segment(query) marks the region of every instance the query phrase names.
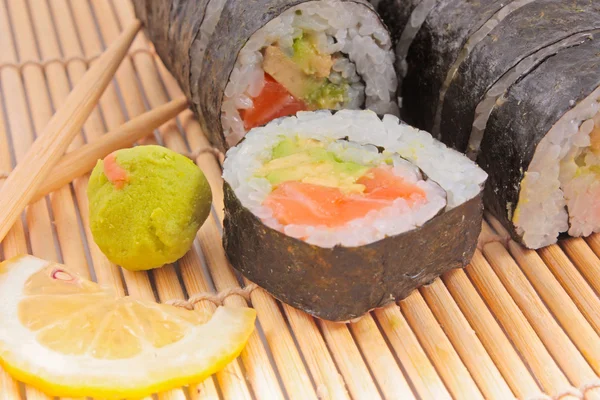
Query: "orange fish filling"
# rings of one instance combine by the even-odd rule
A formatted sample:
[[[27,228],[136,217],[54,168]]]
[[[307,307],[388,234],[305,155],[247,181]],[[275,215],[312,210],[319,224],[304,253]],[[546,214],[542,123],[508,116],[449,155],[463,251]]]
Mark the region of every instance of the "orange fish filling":
[[[283,225],[293,224],[314,226],[323,225],[331,228],[341,226],[352,220],[364,217],[370,210],[378,210],[391,205],[396,198],[404,198],[410,206],[415,202],[426,198],[426,193],[416,185],[405,181],[402,177],[396,176],[389,167],[376,167],[371,169],[355,182],[364,185],[366,189],[361,193],[344,193],[339,188],[329,187],[295,181],[287,181],[280,184],[268,195],[263,204],[271,209],[275,218]]]

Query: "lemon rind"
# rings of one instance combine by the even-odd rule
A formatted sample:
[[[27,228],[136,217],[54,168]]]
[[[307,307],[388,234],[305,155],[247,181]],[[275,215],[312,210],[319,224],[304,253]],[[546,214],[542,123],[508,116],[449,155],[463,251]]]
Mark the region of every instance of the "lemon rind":
[[[50,396],[69,397],[78,397],[87,396],[108,398],[143,397],[158,392],[198,383],[222,369],[238,356],[243,350],[250,336],[253,332],[256,313],[252,308],[241,308],[219,307],[207,323],[191,329],[188,341],[183,340],[156,350],[157,362],[169,354],[168,347],[174,346],[173,354],[178,354],[177,343],[193,341],[185,347],[188,354],[194,351],[193,340],[199,339],[198,343],[210,336],[201,333],[211,332],[204,327],[223,321],[228,324],[217,324],[217,326],[237,325],[235,330],[229,329],[231,333],[218,353],[207,357],[201,346],[196,349],[200,358],[204,358],[203,363],[194,365],[193,361],[187,360],[181,365],[176,365],[160,374],[157,368],[146,364],[148,357],[138,357],[138,364],[148,368],[145,375],[137,373],[137,377],[125,376],[117,384],[113,377],[106,375],[94,376],[90,374],[76,374],[64,375],[53,373],[51,365],[41,365],[38,361],[30,362],[31,357],[18,357],[16,352],[8,349],[7,344],[2,341],[3,331],[0,325],[0,365],[14,378],[40,390]],[[24,284],[26,277],[46,266],[48,262],[29,256],[18,256],[0,263],[0,281],[15,283],[11,279],[11,275],[16,274],[17,281]],[[62,355],[44,348],[44,350],[57,354],[65,360],[81,357]],[[111,363],[136,364],[123,360],[118,360]],[[6,313],[14,318],[16,314],[10,312]],[[188,370],[179,374],[181,368]],[[42,346],[35,342],[33,347]],[[21,293],[8,293],[13,296]],[[3,308],[0,304],[0,317]],[[8,311],[5,303],[4,311]],[[4,336],[8,335],[5,329]],[[31,333],[30,339],[35,335]]]

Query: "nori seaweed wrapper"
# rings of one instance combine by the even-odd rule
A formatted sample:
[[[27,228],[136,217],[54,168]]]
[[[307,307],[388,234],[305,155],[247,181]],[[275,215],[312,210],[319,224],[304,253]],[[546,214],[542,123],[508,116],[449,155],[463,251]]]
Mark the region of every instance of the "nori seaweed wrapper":
[[[256,31],[291,7],[307,2],[311,0],[225,0],[225,4],[213,34],[209,37],[204,54],[198,46],[202,38],[201,27],[205,17],[206,11],[215,0],[133,0],[136,15],[144,24],[147,35],[153,42],[160,58],[179,83],[187,97],[191,100],[192,108],[209,140],[223,152],[228,146],[223,135],[220,116],[224,91],[240,51],[248,40]],[[372,6],[365,0],[339,0],[343,2],[351,2],[363,5],[366,12],[375,12]]]
[[[481,193],[463,204],[432,219],[419,228],[363,246],[322,248],[288,236],[264,225],[262,221],[240,203],[231,187],[224,182],[225,211],[223,244],[231,264],[245,276],[282,301],[322,319],[334,321],[347,321],[362,315],[370,310],[407,297],[411,291],[431,281],[448,270],[463,267],[470,261],[475,250],[482,223],[482,204]]]
[[[402,92],[403,102],[402,113],[407,122],[421,129],[432,133],[435,137],[437,133],[432,131],[436,111],[439,100],[439,94],[448,72],[469,37],[474,33],[503,6],[511,2],[506,0],[484,0],[476,1],[454,0],[439,0],[435,6],[428,15],[411,45],[406,59],[408,66],[407,74],[402,83]],[[398,7],[405,7],[407,3],[397,0]],[[388,25],[393,27],[394,21],[385,21]]]
[[[377,3],[376,9],[389,28],[393,42],[397,42],[400,38],[404,29],[409,22],[412,13],[417,6],[422,0],[382,0]]]
[[[508,90],[505,101],[495,107],[490,115],[477,162],[489,174],[484,193],[484,202],[487,210],[493,214],[511,233],[515,240],[522,240],[515,231],[511,219],[518,201],[521,182],[539,143],[558,120],[566,113],[600,86],[600,40],[594,39],[575,47],[565,49],[544,61],[539,67],[523,78]]]
[[[522,7],[510,14],[482,41],[472,50],[469,56],[461,65],[447,92],[442,112],[441,127],[441,140],[450,146],[462,151],[466,150],[471,132],[476,108],[490,87],[505,73],[526,57],[540,50],[574,34],[600,28],[600,3],[588,1],[540,0]],[[566,69],[558,69],[549,76],[554,80],[561,79],[560,75],[565,73]],[[548,116],[529,113],[528,118],[534,121]],[[555,83],[549,83],[544,89],[548,95]],[[494,135],[488,128],[483,136]],[[538,108],[539,112],[546,114],[546,109]],[[551,114],[561,110],[548,109]],[[513,134],[514,139],[521,143],[517,135]],[[555,97],[564,96],[556,92]],[[556,99],[557,103],[566,98]],[[426,77],[421,79],[431,80]]]

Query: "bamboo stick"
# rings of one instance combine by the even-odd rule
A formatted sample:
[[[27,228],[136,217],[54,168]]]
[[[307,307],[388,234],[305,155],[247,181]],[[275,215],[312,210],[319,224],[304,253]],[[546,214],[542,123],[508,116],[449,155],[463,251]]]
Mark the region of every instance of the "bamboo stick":
[[[588,245],[587,245],[585,240],[581,238],[571,238],[560,242],[561,247],[569,257],[590,285],[595,289],[597,293],[600,293],[600,260]],[[597,234],[595,234],[588,238],[589,243],[596,246],[597,240],[596,238]]]
[[[37,67],[32,67],[23,70],[23,78],[26,89],[24,92],[19,76],[12,76],[11,83],[20,90],[16,92],[10,92],[12,96],[22,97],[14,102],[23,108],[17,110],[7,107],[9,114],[9,124],[14,145],[17,162],[21,162],[27,153],[27,149],[34,140],[34,133],[28,120],[29,114],[28,109],[24,107],[26,102],[24,95],[26,90],[29,99],[32,112],[33,122],[36,127],[49,119],[52,114],[52,108],[44,89],[46,85],[41,68]],[[33,204],[27,212],[27,222],[33,254],[44,259],[59,261],[59,256],[52,240],[48,240],[54,236],[48,211],[44,200]],[[11,17],[15,34],[13,41],[9,46],[13,49],[18,48],[21,57],[37,57],[36,41],[28,23],[27,11],[22,4],[11,2],[8,10],[12,10]],[[50,398],[32,387],[26,387],[25,392],[28,399],[48,399]],[[81,258],[77,251],[63,254],[65,257],[70,256],[69,260],[72,265],[79,265]],[[1,31],[0,36],[11,37],[11,31]],[[13,130],[13,126],[24,130],[17,133]],[[8,28],[8,17],[5,24],[2,28]],[[18,26],[24,22],[28,26]],[[80,272],[88,272],[80,268]],[[8,189],[6,184],[3,189]],[[83,265],[87,265],[84,260]]]
[[[166,101],[156,73],[153,74],[152,79],[148,79],[148,73],[144,73],[144,71],[152,72],[154,68],[153,59],[147,58],[145,63],[141,61],[139,56],[145,56],[139,52],[137,57],[132,60],[138,70],[142,85],[146,91],[151,105],[155,105]],[[115,18],[107,2],[94,2],[93,4],[96,14],[100,17],[99,24],[100,28],[103,32],[105,39],[110,39],[110,35],[115,36],[119,33]],[[268,358],[264,352],[260,338],[254,333],[251,348],[255,351],[251,354],[253,358],[245,358],[246,362],[250,363],[258,357],[262,358],[268,364]],[[165,130],[161,132],[164,140],[171,148],[177,143],[183,145],[181,137],[175,129],[169,131]],[[257,379],[272,379],[269,384],[272,388],[277,386],[277,381],[272,372],[264,375]],[[140,35],[134,42],[132,48],[135,49],[144,44]],[[258,371],[251,365],[247,365],[245,370]],[[246,306],[245,302],[241,302],[240,306]],[[268,390],[272,393],[275,389],[269,388]],[[266,368],[261,366],[263,373]],[[135,79],[135,76],[131,76],[130,79]],[[242,355],[242,360],[244,358],[245,351]],[[257,375],[251,375],[253,378]]]
[[[313,318],[307,314],[286,304],[282,304],[288,320],[294,332],[301,332],[296,337],[317,388],[317,394],[321,400],[334,399],[350,399],[343,379],[338,371],[332,358]]]
[[[584,315],[591,325],[595,328],[596,332],[600,333],[600,300],[593,290],[572,263],[561,250],[559,246],[552,245],[538,250],[536,253],[542,259],[544,263],[552,272],[555,277],[566,291],[568,295],[577,305],[579,309]],[[509,241],[509,249],[514,258],[517,259],[519,254],[526,250],[516,243]],[[492,218],[488,222],[502,235],[508,235],[504,227],[496,219]],[[531,270],[529,279],[533,280],[538,274],[537,268],[533,270],[528,264],[526,269]],[[537,262],[532,252],[533,262]],[[587,257],[595,257],[588,254]]]
[[[600,374],[600,338],[579,310],[577,306],[550,271],[536,252],[524,248],[511,240],[509,247],[511,253],[532,284],[556,317],[573,342],[579,349],[588,362],[596,372]]]
[[[374,382],[370,377],[370,373],[354,341],[350,332],[345,324],[337,323],[321,320],[317,320],[330,350],[346,382],[348,388],[352,397],[358,399],[372,399],[374,400],[382,398]]]
[[[0,241],[4,237],[14,222],[34,195],[37,188],[66,149],[83,124],[85,120],[95,105],[102,92],[110,81],[118,65],[125,55],[133,37],[140,27],[139,21],[133,23],[124,33],[120,40],[99,59],[95,65],[71,93],[63,106],[50,120],[38,139],[30,148],[27,155],[6,180],[3,192],[11,195],[0,195],[0,207],[3,211],[0,221]]]
[[[545,264],[552,272],[556,278],[568,293],[571,299],[576,302],[580,311],[585,315],[587,319],[594,327],[596,332],[600,333],[600,300],[594,291],[589,285],[585,279],[564,253],[558,246],[549,246],[536,252],[542,259]]]
[[[32,202],[64,186],[79,177],[91,171],[98,160],[103,158],[110,153],[123,147],[127,147],[151,134],[154,129],[174,118],[187,107],[187,99],[179,98],[149,111],[127,122],[115,130],[103,135],[102,139],[82,146],[76,150],[68,153],[59,160],[48,177],[40,186]]]
[[[17,255],[27,253],[27,248],[24,230],[21,221],[17,220],[3,241],[0,241],[2,247],[4,259],[7,259]],[[10,31],[5,7],[0,7],[0,48],[3,49],[0,53],[0,63],[14,62],[16,59],[16,54],[12,44],[10,35],[4,33]],[[12,170],[11,154],[8,139],[8,135],[5,129],[6,124],[6,120],[4,115],[2,97],[0,95],[0,169],[7,171]],[[21,399],[18,383],[0,366],[0,399],[4,400]],[[0,71],[0,80],[6,80],[7,77],[20,79],[19,75],[11,72],[7,74],[3,71]],[[2,182],[0,182],[0,191],[2,187]]]
[[[34,134],[28,119],[28,111],[23,84],[20,77],[16,71],[2,71],[2,80],[5,97],[7,92],[11,94],[11,101],[6,104],[8,125],[11,133],[15,157],[18,163],[23,159],[29,145],[33,140]],[[55,249],[53,240],[47,240],[54,236],[51,227],[50,217],[44,200],[31,205],[27,211],[27,223],[30,233],[32,252],[36,256],[51,260],[59,260]],[[5,256],[12,256],[17,255],[12,250],[17,250],[20,254],[27,253],[25,233],[20,221],[18,221],[16,230],[10,230],[16,234],[3,243]],[[0,37],[4,37],[9,41],[2,51],[16,56],[16,45],[10,31],[7,8],[3,8],[0,12],[0,29]],[[40,83],[45,86],[43,76],[38,68],[30,68],[23,71],[23,77],[25,81]],[[6,380],[12,384],[6,386],[8,398],[19,398],[20,394],[16,383],[11,379]],[[26,396],[39,399],[50,399],[31,387],[26,387]],[[4,193],[8,188],[5,183],[2,189]]]
[[[109,262],[94,242],[89,226],[88,204],[86,188],[87,189],[88,175],[74,180],[72,184],[74,191],[90,254],[93,261],[96,280],[103,286],[110,288],[118,295],[124,296],[125,292],[120,271],[117,266]],[[47,4],[51,7],[51,11],[44,11],[45,18],[52,20],[51,14],[55,15],[53,23],[64,56],[72,56],[83,58],[83,54],[80,47],[78,39],[79,35],[73,21],[65,11],[69,9],[68,3],[64,0],[55,0]],[[99,107],[95,107],[82,128],[89,143],[100,139],[102,134],[105,130],[104,124]],[[105,115],[121,116],[117,93],[115,85],[111,82],[100,98],[99,103]],[[71,82],[76,83],[82,78],[87,69],[87,65],[82,61],[73,61],[66,66]],[[113,120],[121,126],[126,120],[122,117],[118,119],[111,117],[106,120]],[[47,10],[47,6],[41,4],[33,9]],[[102,52],[99,46],[97,53]],[[54,20],[59,22],[54,25]]]
[[[26,244],[21,222],[17,221],[7,235],[2,244],[4,260],[19,254],[27,253]],[[7,134],[5,130],[5,120],[3,110],[2,99],[0,95],[0,168],[8,171],[12,168],[11,157]],[[0,400],[6,400],[21,399],[18,383],[0,366]],[[3,13],[0,9],[0,32],[4,32],[2,22]],[[0,46],[2,43],[2,39],[3,35],[0,35]],[[2,187],[2,183],[0,181],[0,191]],[[9,46],[5,47],[9,52]]]
[[[305,368],[297,348],[283,316],[275,300],[266,292],[259,287],[250,294],[252,306],[256,309],[266,340],[270,347],[275,361],[277,365],[289,397],[293,399],[317,399],[316,391]],[[246,285],[251,282],[246,281]],[[289,364],[294,366],[290,368]]]
[[[447,272],[442,278],[447,288],[465,316],[478,335],[486,349],[498,367],[513,391],[520,398],[532,398],[540,395],[540,389],[535,380],[504,333],[496,320],[475,289],[462,268]]]
[[[446,334],[450,340],[481,390],[484,396],[489,399],[493,398],[504,399],[514,398],[513,393],[499,371],[476,334],[444,285],[441,280],[437,279],[430,284],[421,288],[421,293]]]
[[[535,332],[519,308],[479,250],[476,250],[470,265],[466,269],[467,274],[478,290],[518,350],[528,362],[530,368],[544,389],[549,393],[562,393],[571,389],[571,385]]]
[[[63,240],[67,244],[63,250],[61,247],[63,262],[68,264],[85,278],[90,278],[84,247],[78,231],[71,229],[67,230],[62,228],[68,225],[72,226],[77,224],[77,217],[74,204],[69,190],[50,196],[50,203],[54,212],[55,222],[59,241]],[[41,67],[31,66],[24,77],[27,93],[30,103],[30,109],[35,132],[42,132],[52,116],[52,101],[55,101],[54,105],[58,107],[62,104],[56,96],[52,96],[60,83],[64,84],[67,90],[62,90],[62,94],[68,93],[68,80],[64,68],[52,68],[45,71],[48,82],[53,81],[54,85],[49,87],[51,96],[49,96],[44,84],[39,85],[39,80],[44,81],[44,72]],[[58,45],[44,30],[38,31],[44,27],[36,26],[38,30],[37,35],[42,39],[38,42],[32,29],[34,25],[30,19],[26,3],[11,0],[9,3],[15,36],[15,40],[20,56],[28,59],[39,58],[37,47],[44,53],[51,53],[55,52],[55,56],[59,56]],[[76,135],[75,143],[83,143],[81,135]],[[47,244],[51,242],[47,237],[39,240]],[[48,253],[57,258],[55,251],[48,249]],[[35,234],[33,228],[30,232],[30,236]],[[36,9],[35,16],[40,9]]]
[[[571,382],[579,386],[590,380],[595,378],[595,373],[580,352],[554,318],[529,282],[506,250],[501,244],[496,242],[485,245],[483,249],[483,254],[523,313],[531,324],[544,344]],[[569,322],[569,316],[563,314],[559,307],[568,307],[568,305],[558,305],[557,317]],[[581,328],[581,335],[585,334],[584,327],[577,327],[578,332]],[[598,394],[589,393],[590,398],[598,398]],[[565,327],[571,331],[571,327]],[[584,342],[583,347],[587,348]]]
[[[600,234],[596,233],[594,233],[585,239],[587,243],[596,255],[599,259],[600,257]]]
[[[398,304],[391,304],[386,307],[374,310],[374,314],[382,327],[390,343],[414,387],[421,398],[444,399],[452,399],[442,380],[424,351],[400,310]]]
[[[401,310],[429,356],[452,395],[456,398],[483,399],[482,395],[474,381],[452,345],[435,319],[431,311],[418,291],[414,291],[405,299],[399,302]]]
[[[5,102],[7,126],[12,136],[16,135],[18,140],[12,142],[16,162],[20,161],[26,154],[29,144],[33,139],[32,127],[28,118],[28,107],[23,83],[18,72],[13,69],[2,69],[0,73],[4,93],[10,93],[10,101]],[[12,41],[12,35],[7,12],[8,8],[0,7],[0,37],[5,38],[4,47],[0,54],[3,61],[16,61],[16,48]],[[45,201],[39,201],[29,206],[27,213],[36,224],[37,232],[49,239],[53,236],[50,224],[42,224],[42,221],[50,221],[48,210]],[[23,71],[24,79],[40,73],[39,69],[29,68]],[[38,254],[45,252],[46,247],[41,247],[37,242],[32,244],[32,250]],[[56,258],[53,244],[52,250],[48,252]],[[8,188],[5,182],[2,192],[6,193]],[[42,77],[42,83],[45,84]],[[15,132],[19,132],[18,136]]]
[[[414,398],[412,391],[377,326],[370,313],[364,315],[356,322],[349,324],[350,329],[366,360],[385,399],[405,399]]]

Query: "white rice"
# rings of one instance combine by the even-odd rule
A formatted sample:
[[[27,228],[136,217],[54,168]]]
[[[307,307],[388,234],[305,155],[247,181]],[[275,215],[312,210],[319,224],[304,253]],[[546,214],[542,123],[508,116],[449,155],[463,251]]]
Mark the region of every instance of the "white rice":
[[[408,67],[406,59],[411,45],[429,14],[438,2],[435,0],[422,0],[417,5],[412,12],[407,25],[403,29],[401,36],[396,45],[397,65],[399,74],[402,79],[406,77]],[[400,89],[398,94],[401,94]]]
[[[600,216],[595,205],[598,192],[597,179],[593,173],[578,174],[578,166],[574,160],[587,151],[590,145],[590,134],[596,122],[600,128],[600,88],[597,88],[592,94],[562,116],[538,145],[528,169],[521,183],[518,203],[513,220],[518,234],[522,236],[525,244],[531,248],[540,248],[556,242],[559,234],[568,231],[571,236],[585,236],[600,230]],[[591,153],[584,157],[584,167],[600,166],[600,160]]]
[[[229,145],[235,145],[246,133],[239,110],[253,107],[252,98],[260,93],[264,84],[264,78],[262,49],[276,43],[285,51],[291,51],[293,40],[298,37],[305,31],[310,31],[317,35],[319,51],[326,55],[340,52],[348,58],[335,62],[330,80],[334,83],[342,77],[350,81],[349,100],[343,107],[349,109],[367,108],[381,114],[390,113],[398,115],[398,109],[394,95],[397,85],[397,78],[393,67],[394,57],[388,33],[376,14],[369,11],[364,5],[336,0],[320,0],[307,2],[289,9],[254,33],[240,52],[224,94],[221,118],[224,134]],[[301,11],[300,15],[295,11]]]
[[[577,134],[573,138],[573,147],[567,156],[561,160],[560,181],[565,196],[569,217],[569,236],[587,236],[600,230],[600,181],[598,172],[600,171],[600,156],[589,150],[591,132],[595,129],[600,131],[600,111],[592,118],[585,121],[581,124]],[[597,101],[595,109],[600,109],[599,103]],[[576,164],[577,159],[581,164]]]
[[[464,156],[436,141],[427,133],[400,123],[396,117],[387,114],[381,121],[374,112],[344,110],[332,115],[330,111],[300,112],[297,116],[275,120],[263,127],[252,129],[241,144],[229,150],[224,165],[223,177],[229,184],[244,207],[248,208],[268,226],[282,231],[290,236],[304,238],[307,242],[324,247],[332,247],[339,244],[349,247],[361,245],[414,229],[431,219],[442,209],[449,210],[471,199],[479,194],[488,175]],[[393,157],[394,172],[425,190],[427,201],[409,207],[405,200],[397,199],[392,206],[368,213],[364,218],[357,219],[339,228],[333,228],[291,225],[283,226],[273,217],[270,209],[261,205],[272,189],[269,181],[255,176],[265,161],[270,159],[273,147],[279,143],[283,136],[297,136],[328,142],[335,139],[347,138],[350,142],[338,141],[329,144],[331,150],[344,159],[374,166],[380,165],[385,158]],[[375,146],[383,147],[385,151],[380,154]],[[427,178],[422,177],[419,169],[425,173]]]

